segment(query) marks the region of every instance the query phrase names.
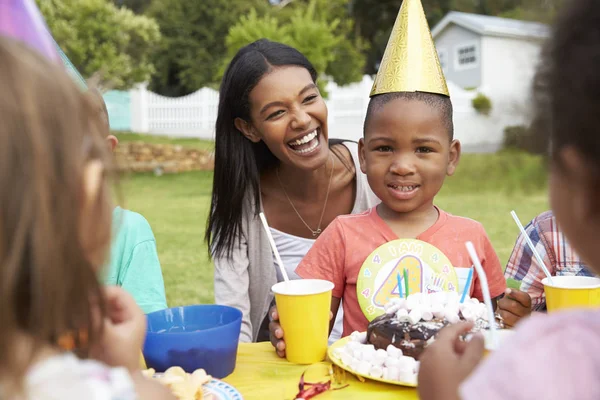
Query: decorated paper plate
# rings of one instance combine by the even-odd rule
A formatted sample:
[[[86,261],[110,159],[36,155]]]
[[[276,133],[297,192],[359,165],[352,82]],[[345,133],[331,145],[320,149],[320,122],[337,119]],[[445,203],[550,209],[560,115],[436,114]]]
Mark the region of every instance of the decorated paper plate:
[[[227,383],[217,379],[212,379],[210,382],[204,385],[204,398],[208,397],[212,400],[243,400],[242,395],[233,387]]]
[[[458,291],[458,280],[455,270],[450,261],[440,250],[428,243],[419,240],[409,239],[399,239],[387,243],[379,247],[368,256],[361,268],[357,280],[357,295],[359,304],[364,314],[369,321],[384,313],[384,306],[394,297],[405,297],[407,289],[409,294],[421,292],[428,293],[443,291]]]
[[[412,387],[416,387],[417,385],[413,383],[403,382],[388,380],[381,378],[376,378],[372,376],[368,375],[361,374],[351,368],[343,363],[340,358],[335,355],[335,350],[344,347],[351,339],[350,335],[346,337],[341,339],[332,344],[328,349],[328,356],[331,361],[336,365],[345,370],[357,376],[367,379],[395,385]]]

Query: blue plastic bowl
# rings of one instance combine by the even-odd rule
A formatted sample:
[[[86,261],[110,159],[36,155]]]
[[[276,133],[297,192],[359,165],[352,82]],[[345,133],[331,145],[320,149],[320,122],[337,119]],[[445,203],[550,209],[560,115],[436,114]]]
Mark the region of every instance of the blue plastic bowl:
[[[148,328],[143,353],[147,366],[161,373],[173,366],[181,366],[188,374],[202,367],[210,375],[217,378],[223,378],[232,373],[235,367],[238,344],[241,326],[242,312],[235,308],[217,305],[194,305],[167,309],[147,314]]]

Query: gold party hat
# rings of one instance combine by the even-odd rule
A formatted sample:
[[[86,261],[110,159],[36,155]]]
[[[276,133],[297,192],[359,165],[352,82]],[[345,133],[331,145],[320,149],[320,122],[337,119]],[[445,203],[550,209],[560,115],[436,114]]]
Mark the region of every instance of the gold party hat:
[[[424,12],[421,0],[404,0],[401,7],[393,28],[371,92],[370,96],[387,93],[400,92],[427,92],[449,96],[449,92]]]

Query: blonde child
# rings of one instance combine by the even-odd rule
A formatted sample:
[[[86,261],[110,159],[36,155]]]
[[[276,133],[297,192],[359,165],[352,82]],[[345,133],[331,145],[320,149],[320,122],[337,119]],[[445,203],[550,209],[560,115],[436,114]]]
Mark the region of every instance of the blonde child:
[[[551,149],[550,190],[550,202],[557,221],[570,244],[593,273],[600,273],[599,233],[600,229],[600,75],[600,2],[596,0],[571,0],[558,18],[551,39],[546,46],[534,84],[537,107],[534,122],[535,129],[550,135]],[[558,399],[592,400],[600,398],[600,310],[578,310],[536,315],[518,324],[514,337],[478,366],[482,358],[483,346],[481,338],[463,345],[458,336],[471,327],[467,324],[457,325],[442,331],[436,341],[423,355],[419,378],[419,393],[422,400],[483,399],[489,400],[502,399]]]
[[[76,86],[62,69],[16,40],[0,37],[0,85],[4,93],[0,101],[0,269],[0,399],[136,399],[172,399],[171,395],[161,386],[143,378],[138,370],[139,354],[145,335],[145,318],[131,297],[121,289],[113,287],[102,289],[96,277],[106,255],[111,235],[111,200],[105,177],[110,167],[110,157],[93,104]],[[81,359],[70,353],[61,351],[57,344],[60,338],[77,331],[88,345],[80,349],[91,359]]]

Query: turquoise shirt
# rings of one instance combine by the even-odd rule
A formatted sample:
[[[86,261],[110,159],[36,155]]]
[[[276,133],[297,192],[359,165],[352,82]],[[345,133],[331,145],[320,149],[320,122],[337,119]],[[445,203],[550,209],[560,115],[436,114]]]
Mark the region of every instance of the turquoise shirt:
[[[148,222],[142,215],[116,206],[113,212],[113,241],[111,251],[110,265],[105,273],[104,283],[108,285],[119,285],[132,295],[142,310],[147,313],[167,308],[166,298],[163,278],[154,235]]]

